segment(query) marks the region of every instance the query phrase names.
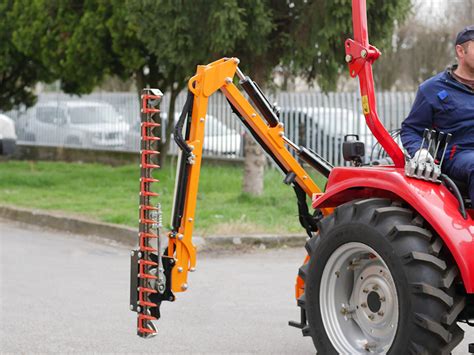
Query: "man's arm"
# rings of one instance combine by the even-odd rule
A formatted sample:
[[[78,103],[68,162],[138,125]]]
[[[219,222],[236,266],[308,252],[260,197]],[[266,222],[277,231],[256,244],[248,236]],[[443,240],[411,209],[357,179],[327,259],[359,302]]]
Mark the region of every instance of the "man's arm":
[[[407,118],[402,122],[401,131],[401,138],[404,148],[407,150],[411,157],[419,150],[421,145],[423,132],[426,128],[431,129],[433,124],[433,110],[431,105],[426,98],[421,89],[419,88],[411,110]]]

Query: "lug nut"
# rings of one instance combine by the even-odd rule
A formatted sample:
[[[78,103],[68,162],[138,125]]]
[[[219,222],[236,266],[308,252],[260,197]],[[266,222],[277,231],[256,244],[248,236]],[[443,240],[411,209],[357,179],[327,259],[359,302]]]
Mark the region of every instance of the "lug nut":
[[[366,288],[364,288],[363,291],[363,293],[367,293],[370,291]]]
[[[384,316],[384,312],[383,311],[379,311],[377,314],[380,316]]]
[[[386,299],[385,296],[383,296],[379,298],[379,301],[384,302],[385,302]]]
[[[379,289],[378,285],[374,285],[372,289],[375,291],[377,291]]]
[[[347,64],[348,63],[352,61],[352,56],[348,54],[348,55],[345,56],[345,60]]]
[[[374,320],[375,316],[372,314],[371,314],[367,317],[371,320]]]
[[[361,305],[361,307],[366,308],[367,308],[367,303],[363,302]]]

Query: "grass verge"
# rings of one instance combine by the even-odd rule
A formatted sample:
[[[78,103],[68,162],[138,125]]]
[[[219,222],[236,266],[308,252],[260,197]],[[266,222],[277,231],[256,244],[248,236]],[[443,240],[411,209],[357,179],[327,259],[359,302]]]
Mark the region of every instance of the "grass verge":
[[[136,227],[138,222],[138,210],[139,170],[135,164],[116,167],[92,164],[45,162],[7,161],[0,163],[0,203],[15,206],[63,212],[96,220]],[[296,199],[292,188],[282,183],[283,177],[279,171],[268,169],[265,174],[265,190],[263,196],[257,197],[241,194],[243,168],[235,166],[209,166],[204,163],[202,167],[196,213],[196,234],[275,233],[285,233],[304,232],[298,222]],[[160,180],[155,189],[160,195],[155,202],[160,201],[163,207],[164,220],[165,226],[169,224],[175,177],[175,168],[169,165],[164,168],[156,170],[154,176]]]

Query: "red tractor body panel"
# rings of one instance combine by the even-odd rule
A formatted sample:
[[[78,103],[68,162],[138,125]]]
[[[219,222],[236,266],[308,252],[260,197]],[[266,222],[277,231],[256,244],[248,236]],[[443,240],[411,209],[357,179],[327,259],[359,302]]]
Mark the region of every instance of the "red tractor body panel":
[[[384,197],[403,200],[416,210],[441,237],[453,256],[460,270],[463,282],[467,293],[474,293],[474,222],[471,211],[466,220],[460,215],[458,201],[448,190],[445,186],[412,178],[405,177],[403,168],[386,167],[354,168],[346,167],[334,168],[329,176],[325,194],[314,194],[312,206],[316,208],[334,207],[342,203],[358,198]]]

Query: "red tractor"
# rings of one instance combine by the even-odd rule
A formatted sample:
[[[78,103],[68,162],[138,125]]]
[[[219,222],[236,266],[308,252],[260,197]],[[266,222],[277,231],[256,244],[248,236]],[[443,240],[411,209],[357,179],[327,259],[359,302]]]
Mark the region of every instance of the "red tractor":
[[[207,65],[198,66],[197,73],[189,80],[187,100],[173,135],[180,149],[172,226],[166,247],[162,246],[161,206],[151,205],[151,184],[157,181],[150,174],[155,167],[150,158],[159,152],[152,149],[156,124],[152,117],[157,113],[161,92],[147,89],[142,97],[142,147],[139,248],[132,252],[131,293],[130,308],[138,313],[138,335],[144,337],[154,335],[156,331],[153,321],[160,317],[159,309],[162,301],[175,301],[175,293],[188,290],[187,275],[196,269],[196,251],[192,239],[208,97],[220,89],[228,100],[234,112],[285,175],[284,182],[294,188],[297,198],[300,222],[309,236],[306,246],[308,255],[299,270],[296,283],[296,299],[301,311],[301,320],[289,324],[302,329],[303,335],[311,336],[319,354],[391,353],[396,354],[448,354],[463,340],[463,330],[456,324],[474,318],[473,298],[474,288],[474,211],[462,188],[441,172],[440,164],[425,165],[407,157],[382,125],[377,114],[371,65],[381,53],[368,42],[365,0],[353,0],[354,40],[346,40],[346,59],[352,77],[359,77],[363,110],[367,125],[391,159],[388,165],[363,165],[360,160],[364,152],[363,143],[353,140],[344,142],[343,148],[345,159],[352,162],[352,167],[333,167],[313,150],[295,144],[287,138],[276,107],[270,104],[255,82],[240,71],[238,58],[225,58]],[[310,168],[327,177],[327,186],[318,186],[311,177]],[[425,137],[437,149],[447,145],[448,136],[444,140]],[[236,74],[242,90],[247,94],[253,105],[244,96],[233,80]],[[312,198],[312,212],[307,204],[307,198]]]

